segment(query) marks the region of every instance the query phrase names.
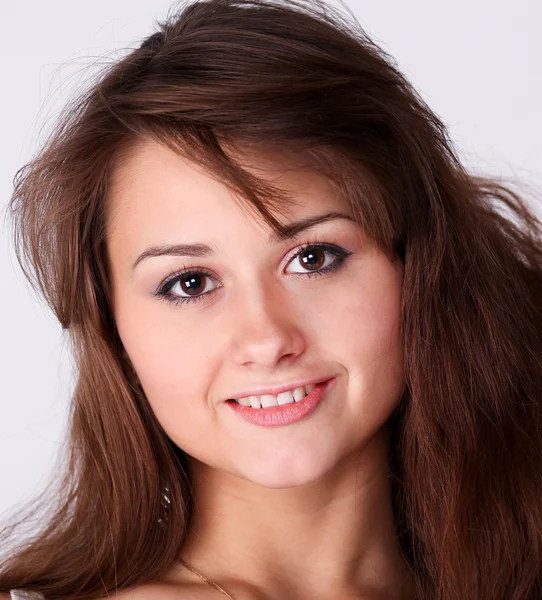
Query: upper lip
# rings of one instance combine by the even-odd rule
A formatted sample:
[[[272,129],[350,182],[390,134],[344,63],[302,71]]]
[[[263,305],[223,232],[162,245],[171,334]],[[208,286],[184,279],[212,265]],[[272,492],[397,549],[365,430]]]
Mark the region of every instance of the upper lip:
[[[332,378],[328,376],[329,377],[318,377],[310,379],[306,379],[295,381],[291,383],[273,387],[257,387],[247,391],[244,391],[236,395],[230,396],[227,400],[243,398],[251,396],[273,395],[275,396],[282,392],[295,390],[293,389],[311,384],[314,385],[320,384]]]

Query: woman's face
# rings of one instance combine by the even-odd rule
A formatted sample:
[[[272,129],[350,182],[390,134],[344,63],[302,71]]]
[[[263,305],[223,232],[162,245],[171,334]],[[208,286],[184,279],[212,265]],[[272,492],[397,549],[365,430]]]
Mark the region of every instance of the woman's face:
[[[349,455],[365,446],[384,425],[405,389],[400,319],[403,266],[390,261],[353,220],[347,204],[339,199],[328,182],[309,170],[267,171],[272,182],[296,193],[297,202],[287,220],[291,223],[337,211],[346,216],[318,223],[288,240],[273,240],[271,228],[238,205],[228,189],[194,164],[183,159],[164,146],[151,141],[139,143],[116,170],[111,192],[107,242],[112,271],[114,313],[120,337],[155,415],[170,438],[184,451],[212,468],[273,488],[303,485],[322,477]],[[225,401],[252,390],[331,378],[335,380],[319,406],[303,420],[269,429],[243,420]],[[197,249],[192,255],[160,254],[151,248],[182,245],[209,245],[207,253]],[[330,245],[304,251],[307,243]]]

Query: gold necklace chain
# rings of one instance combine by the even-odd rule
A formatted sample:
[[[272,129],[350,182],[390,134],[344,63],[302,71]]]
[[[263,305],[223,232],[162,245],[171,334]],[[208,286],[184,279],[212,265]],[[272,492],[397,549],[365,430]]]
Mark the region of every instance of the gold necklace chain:
[[[179,558],[178,560],[186,567],[195,574],[212,587],[227,596],[231,600],[236,600],[232,596],[217,584],[214,582],[208,579],[194,568],[183,560]]]

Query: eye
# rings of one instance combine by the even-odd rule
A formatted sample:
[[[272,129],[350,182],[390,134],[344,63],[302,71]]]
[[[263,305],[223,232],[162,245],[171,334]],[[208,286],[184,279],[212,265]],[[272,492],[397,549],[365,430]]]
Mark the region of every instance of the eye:
[[[207,281],[216,282],[213,276],[207,271],[201,269],[197,270],[189,270],[183,269],[174,273],[163,282],[155,295],[162,299],[179,304],[200,300],[213,293],[218,287],[209,289]],[[170,293],[175,287],[179,288],[178,292]],[[179,293],[187,293],[188,296],[179,295]]]
[[[161,299],[179,305],[204,299],[214,293],[221,286],[209,287],[208,282],[216,283],[214,276],[209,272],[203,269],[188,269],[184,268],[170,275],[160,286],[154,295]],[[292,273],[301,276],[313,277],[323,275],[338,270],[352,252],[332,244],[313,244],[305,245],[295,253],[287,264],[293,264],[296,259],[300,258],[304,270]]]
[[[289,264],[294,263],[295,260],[299,258],[303,268],[309,270],[294,273],[310,276],[316,276],[325,274],[336,270],[340,268],[346,259],[351,253],[343,248],[335,245],[327,244],[306,244],[294,255]],[[333,257],[327,261],[326,255]]]

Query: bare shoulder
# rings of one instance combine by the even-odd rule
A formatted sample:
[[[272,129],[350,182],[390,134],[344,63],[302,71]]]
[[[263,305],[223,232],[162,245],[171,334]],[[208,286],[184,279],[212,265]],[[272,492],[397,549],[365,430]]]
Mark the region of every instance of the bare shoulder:
[[[115,595],[115,600],[149,600],[149,598],[156,600],[213,600],[214,596],[209,595],[209,591],[214,591],[197,584],[186,584],[173,586],[159,583],[150,583],[148,584],[139,585],[119,591]],[[11,595],[7,593],[0,593],[0,600],[11,600]]]
[[[212,594],[214,590],[206,585],[188,583],[182,584],[172,585],[164,583],[150,583],[138,585],[118,591],[115,595],[115,600],[149,600],[150,597],[154,600],[213,600],[216,596]],[[0,596],[0,600],[9,600],[4,598]]]

